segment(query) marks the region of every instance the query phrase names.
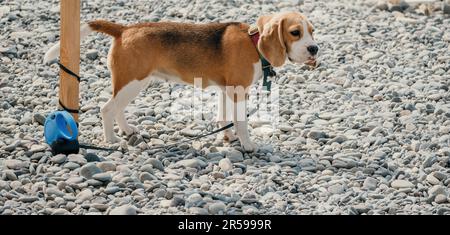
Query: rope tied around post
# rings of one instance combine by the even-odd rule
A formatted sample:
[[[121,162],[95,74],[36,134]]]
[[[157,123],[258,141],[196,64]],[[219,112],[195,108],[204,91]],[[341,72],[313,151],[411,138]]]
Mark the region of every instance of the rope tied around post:
[[[62,70],[69,75],[74,78],[77,79],[78,83],[82,82],[81,81],[81,77],[69,69],[60,62],[57,62],[57,63]],[[80,114],[80,111],[78,110],[73,109],[69,108],[62,102],[61,97],[59,100],[59,104],[63,110],[68,112],[72,114]]]

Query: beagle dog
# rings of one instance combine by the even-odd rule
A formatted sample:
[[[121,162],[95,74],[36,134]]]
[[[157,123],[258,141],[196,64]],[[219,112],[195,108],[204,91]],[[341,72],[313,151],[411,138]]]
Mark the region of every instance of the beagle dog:
[[[138,132],[137,128],[127,123],[124,112],[126,107],[152,79],[161,78],[168,81],[180,82],[186,84],[193,84],[195,79],[200,78],[204,88],[211,86],[219,87],[222,92],[219,102],[218,122],[221,127],[228,125],[232,120],[235,125],[235,133],[231,130],[226,131],[224,140],[233,141],[239,139],[244,151],[253,152],[258,147],[250,140],[246,113],[242,118],[238,118],[236,107],[246,107],[248,95],[241,96],[228,91],[227,87],[241,87],[245,90],[263,76],[261,58],[266,59],[272,66],[277,67],[284,65],[287,60],[300,64],[315,64],[319,48],[314,40],[313,33],[313,26],[304,15],[296,12],[288,12],[262,16],[257,21],[255,29],[259,32],[259,39],[255,44],[249,34],[251,26],[244,23],[219,23],[197,24],[162,22],[142,23],[129,26],[125,26],[102,20],[93,21],[81,26],[81,38],[85,37],[94,31],[103,33],[114,37],[108,57],[108,67],[111,72],[113,91],[112,97],[101,109],[105,142],[116,143],[121,141],[114,132],[114,120],[120,128],[120,133],[128,135]],[[46,53],[44,62],[48,63],[56,59],[59,55],[60,45],[56,44]],[[235,109],[227,111],[226,98],[233,100]]]

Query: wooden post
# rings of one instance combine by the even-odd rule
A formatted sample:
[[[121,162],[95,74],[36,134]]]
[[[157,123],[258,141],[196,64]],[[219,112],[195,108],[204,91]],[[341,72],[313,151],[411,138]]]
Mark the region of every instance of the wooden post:
[[[80,51],[80,0],[61,0],[60,5],[61,22],[60,37],[61,41],[60,58],[62,64],[75,73],[79,75]],[[79,83],[76,78],[73,77],[62,70],[60,72],[60,100],[68,109],[79,110]],[[78,114],[72,114],[78,123]]]

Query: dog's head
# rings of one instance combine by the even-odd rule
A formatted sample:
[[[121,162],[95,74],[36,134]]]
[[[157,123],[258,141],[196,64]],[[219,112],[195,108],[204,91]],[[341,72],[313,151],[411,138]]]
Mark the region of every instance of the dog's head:
[[[282,66],[288,58],[291,62],[302,64],[315,65],[319,49],[319,48],[313,37],[313,26],[304,15],[296,12],[290,12],[288,13],[281,13],[272,15],[262,16],[258,19],[257,24],[261,37],[258,44],[258,48],[265,58],[275,67]]]

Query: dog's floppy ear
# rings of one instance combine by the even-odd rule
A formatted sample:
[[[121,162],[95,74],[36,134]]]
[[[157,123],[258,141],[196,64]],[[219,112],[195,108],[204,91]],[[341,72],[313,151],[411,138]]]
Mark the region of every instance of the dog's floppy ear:
[[[272,15],[262,16],[258,19],[257,23],[258,29],[261,35],[260,40],[258,44],[258,49],[267,60],[275,67],[281,66],[285,63],[287,55],[287,51],[283,36],[283,28],[284,18],[279,18]]]

